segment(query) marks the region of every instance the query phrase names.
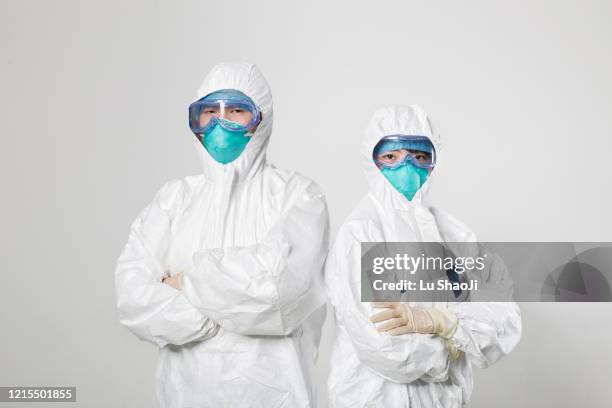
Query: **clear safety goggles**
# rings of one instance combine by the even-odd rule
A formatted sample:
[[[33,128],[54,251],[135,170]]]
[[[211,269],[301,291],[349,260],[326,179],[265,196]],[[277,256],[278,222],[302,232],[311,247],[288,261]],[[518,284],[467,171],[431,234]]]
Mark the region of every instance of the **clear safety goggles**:
[[[237,90],[229,89],[214,92],[192,103],[189,107],[189,125],[192,131],[197,135],[207,133],[217,124],[229,130],[250,132],[258,125],[261,119],[261,115],[259,109],[251,99],[243,93]]]
[[[435,149],[429,138],[425,136],[409,135],[390,135],[382,138],[377,144],[373,151],[373,159],[376,165],[380,168],[394,169],[399,167],[408,162],[419,168],[432,169],[436,163],[436,154]]]

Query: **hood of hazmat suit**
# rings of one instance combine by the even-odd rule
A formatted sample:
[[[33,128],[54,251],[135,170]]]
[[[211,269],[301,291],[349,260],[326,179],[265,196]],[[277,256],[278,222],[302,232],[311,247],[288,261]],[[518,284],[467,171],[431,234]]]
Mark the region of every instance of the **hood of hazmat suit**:
[[[266,150],[272,130],[273,115],[271,90],[260,72],[252,63],[221,63],[212,69],[198,91],[197,100],[220,89],[235,89],[247,95],[259,108],[263,118],[238,158],[227,164],[217,163],[195,136],[192,143],[202,163],[203,173],[166,183],[132,224],[128,241],[118,260],[115,277],[120,322],[138,337],[160,347],[156,374],[156,392],[161,407],[313,407],[316,400],[311,382],[326,302],[323,278],[323,266],[329,243],[328,211],[323,192],[314,182],[296,172],[277,169],[266,161]],[[183,291],[160,282],[165,272],[175,275],[182,272],[184,277]]]
[[[450,340],[463,354],[458,360],[449,359],[449,344],[439,336],[415,333],[392,336],[386,333],[379,333],[368,319],[375,312],[370,303],[361,302],[360,242],[474,242],[476,237],[465,225],[443,212],[426,204],[424,199],[440,164],[441,142],[424,111],[417,105],[395,106],[378,110],[368,124],[362,150],[362,160],[369,186],[369,193],[361,201],[340,228],[335,242],[326,262],[325,277],[337,324],[338,336],[332,352],[331,371],[328,381],[330,407],[459,407],[469,399],[473,386],[472,366],[486,367],[511,351],[519,341],[521,334],[520,312],[516,304],[511,302],[485,303],[471,302],[410,302],[411,306],[445,308],[451,310],[458,319],[457,329]],[[373,161],[373,150],[380,139],[388,135],[418,135],[428,137],[437,151],[436,167],[410,201],[392,186]],[[491,275],[505,277],[507,272],[501,264],[491,265]]]

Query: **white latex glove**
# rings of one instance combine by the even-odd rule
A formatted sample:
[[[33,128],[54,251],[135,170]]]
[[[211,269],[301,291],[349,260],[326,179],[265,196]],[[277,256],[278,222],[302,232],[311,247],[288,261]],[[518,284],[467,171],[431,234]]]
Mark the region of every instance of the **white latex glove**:
[[[371,305],[378,309],[385,309],[370,317],[370,321],[374,323],[382,323],[376,326],[379,332],[386,332],[391,335],[400,335],[410,333],[435,334],[447,340],[451,338],[455,331],[457,326],[457,319],[454,313],[446,309],[436,308],[426,308],[412,307],[404,303],[390,302],[376,302]]]

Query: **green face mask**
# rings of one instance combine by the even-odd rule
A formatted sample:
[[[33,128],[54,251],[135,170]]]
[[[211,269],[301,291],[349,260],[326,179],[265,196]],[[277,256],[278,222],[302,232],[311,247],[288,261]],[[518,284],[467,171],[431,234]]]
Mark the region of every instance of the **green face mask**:
[[[427,169],[417,167],[408,162],[404,163],[406,164],[393,169],[385,168],[381,169],[382,173],[393,186],[398,191],[411,201],[416,193],[425,182],[429,174]]]
[[[238,158],[252,137],[245,136],[247,130],[229,130],[217,124],[216,124],[211,131],[204,134],[204,146],[211,156],[219,163],[226,164],[231,162]]]

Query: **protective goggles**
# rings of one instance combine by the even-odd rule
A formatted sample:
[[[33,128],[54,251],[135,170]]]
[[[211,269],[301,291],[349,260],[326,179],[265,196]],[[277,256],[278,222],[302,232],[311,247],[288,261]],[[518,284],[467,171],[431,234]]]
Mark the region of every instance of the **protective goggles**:
[[[373,160],[378,167],[392,169],[397,168],[408,162],[417,167],[421,168],[430,169],[434,167],[436,163],[436,156],[435,149],[429,138],[424,136],[404,135],[392,135],[384,137],[378,142],[373,151]]]
[[[259,123],[261,119],[261,115],[259,109],[251,99],[243,93],[237,90],[229,89],[214,92],[192,103],[189,107],[189,125],[192,131],[197,135],[207,133],[217,124],[231,131],[244,131],[248,132],[254,129]]]

